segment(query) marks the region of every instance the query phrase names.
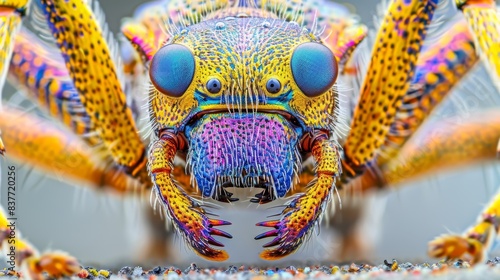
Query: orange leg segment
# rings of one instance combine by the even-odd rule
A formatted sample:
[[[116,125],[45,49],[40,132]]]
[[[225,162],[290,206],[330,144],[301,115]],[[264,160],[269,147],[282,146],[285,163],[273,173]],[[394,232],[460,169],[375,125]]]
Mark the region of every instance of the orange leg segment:
[[[500,219],[500,193],[499,191],[478,218],[475,224],[468,229],[463,235],[456,235],[446,234],[438,237],[429,243],[429,255],[433,257],[442,258],[444,257],[449,259],[470,258],[472,263],[478,263],[484,261],[487,255],[499,233]]]
[[[42,272],[46,272],[51,277],[58,278],[71,276],[77,273],[81,268],[77,260],[65,253],[59,252],[51,252],[40,255],[32,245],[21,237],[16,224],[17,220],[9,219],[0,207],[0,247],[7,257],[7,264],[11,267],[19,272],[21,270],[29,275],[29,278],[38,280],[44,279]]]
[[[462,123],[454,126],[450,121],[444,121],[435,125],[427,131],[425,131],[424,136],[409,143],[401,150],[398,156],[387,163],[382,169],[383,177],[386,183],[391,185],[417,177],[430,171],[440,170],[440,168],[481,161],[495,159],[497,143],[500,136],[500,113],[494,110],[490,110],[474,117],[470,117]]]
[[[452,125],[450,121],[444,121],[433,126],[428,130],[424,131],[424,135],[407,143],[397,156],[389,161],[375,173],[366,172],[359,179],[362,186],[361,191],[371,190],[374,186],[381,186],[398,187],[400,182],[407,182],[430,172],[434,172],[455,166],[495,159],[497,142],[500,137],[500,113],[496,110],[490,110],[469,118],[459,125]],[[462,235],[442,235],[429,243],[429,254],[433,257],[453,259],[469,259],[473,264],[483,261],[494,240],[499,233],[500,194],[497,194],[482,213],[475,224]]]
[[[93,186],[107,186],[119,192],[130,191],[135,181],[127,175],[120,168],[109,166],[95,151],[79,138],[68,131],[62,130],[49,121],[35,118],[23,112],[10,108],[5,107],[0,113],[0,128],[3,132],[4,141],[8,149],[8,155],[16,159],[39,167],[61,178],[68,178],[89,183]]]

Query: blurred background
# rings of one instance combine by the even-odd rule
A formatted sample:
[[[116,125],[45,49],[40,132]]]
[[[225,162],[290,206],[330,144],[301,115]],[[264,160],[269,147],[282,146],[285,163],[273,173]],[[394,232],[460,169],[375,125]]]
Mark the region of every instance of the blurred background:
[[[63,250],[75,256],[86,265],[95,265],[102,268],[112,268],[144,262],[151,254],[150,247],[163,246],[151,242],[156,237],[148,223],[149,197],[120,197],[104,193],[97,193],[61,178],[50,178],[25,164],[2,159],[2,204],[5,205],[7,165],[14,165],[17,169],[17,205],[18,227],[22,234],[40,250]],[[500,165],[496,162],[487,162],[451,170],[439,170],[434,174],[406,184],[396,186],[395,190],[379,192],[362,202],[365,206],[358,232],[367,249],[357,259],[375,262],[394,259],[402,261],[427,261],[427,242],[441,234],[450,232],[461,233],[474,221],[484,206],[495,193],[500,185]],[[265,264],[257,257],[263,243],[252,238],[265,230],[254,226],[256,222],[266,220],[266,215],[277,213],[278,209],[268,209],[271,205],[258,206],[233,204],[217,211],[223,219],[232,221],[234,225],[223,228],[235,237],[231,240],[223,241],[231,257],[228,264]],[[480,85],[472,78],[467,78],[456,88],[452,97],[436,110],[436,114],[426,125],[431,125],[443,118],[457,116],[457,122],[487,107],[496,107],[500,105],[500,96],[491,83],[482,81]],[[334,261],[342,245],[334,232],[324,225],[298,253],[281,261],[271,263],[278,265],[286,263],[317,263]],[[135,8],[145,1],[130,0],[124,1],[106,0],[100,2],[111,30],[118,34],[121,19],[132,15]],[[185,247],[180,237],[175,237],[167,244],[172,252],[168,258],[150,263],[165,265],[185,265],[189,263],[208,264]],[[378,1],[359,0],[346,2],[338,0],[360,16],[361,20],[372,29]],[[11,98],[9,102],[19,103],[12,87],[6,87],[3,91],[3,97]],[[481,65],[475,70],[478,77],[488,77]],[[161,251],[165,248],[155,248]]]

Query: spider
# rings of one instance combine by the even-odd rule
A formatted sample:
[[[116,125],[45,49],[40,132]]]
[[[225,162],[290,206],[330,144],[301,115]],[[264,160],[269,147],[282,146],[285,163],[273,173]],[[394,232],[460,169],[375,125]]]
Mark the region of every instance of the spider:
[[[122,26],[122,33],[129,41],[121,47],[109,33],[96,1],[60,0],[18,1],[0,1],[2,78],[9,74],[10,80],[69,130],[61,130],[53,123],[5,106],[1,112],[0,127],[7,155],[40,168],[121,193],[153,190],[159,204],[176,230],[197,254],[209,260],[224,261],[230,257],[213,236],[233,237],[218,227],[232,223],[211,217],[206,199],[237,203],[227,187],[262,189],[251,202],[262,204],[281,198],[289,197],[279,218],[256,224],[270,229],[254,239],[273,237],[259,256],[266,260],[276,260],[294,253],[306,240],[321,219],[336,190],[368,190],[416,177],[440,164],[452,165],[467,161],[495,157],[500,130],[495,113],[488,114],[488,125],[470,120],[462,129],[444,128],[447,137],[425,141],[417,147],[405,143],[455,84],[482,58],[495,82],[499,76],[498,17],[494,1],[456,1],[455,5],[464,12],[464,20],[456,23],[429,47],[422,48],[434,15],[444,1],[395,0],[390,3],[378,30],[368,64],[356,59],[356,50],[367,34],[367,28],[352,15],[333,4],[313,1],[187,1],[177,0],[151,2]],[[475,264],[482,260],[498,230],[497,214],[500,197],[495,197],[474,226],[462,235],[444,235],[431,242],[429,252],[434,257],[459,258],[469,254]],[[45,271],[52,276],[71,275],[79,270],[78,261],[62,253],[40,254],[19,236],[12,237],[8,212],[0,216],[3,246],[14,239],[17,265],[26,264],[28,273],[36,279]],[[19,24],[28,10],[39,34],[53,42],[44,42]],[[358,89],[347,105],[339,102],[346,85]],[[141,116],[146,117],[148,135],[140,137]],[[184,162],[185,172],[173,159]],[[139,97],[146,92],[146,101]]]

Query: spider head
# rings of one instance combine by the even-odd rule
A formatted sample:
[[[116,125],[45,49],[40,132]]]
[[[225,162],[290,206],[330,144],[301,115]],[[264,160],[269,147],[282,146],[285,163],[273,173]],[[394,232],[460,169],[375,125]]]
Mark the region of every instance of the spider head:
[[[336,108],[337,94],[334,87],[338,70],[336,59],[330,50],[325,46],[310,32],[296,23],[275,19],[226,17],[222,19],[208,20],[184,29],[158,51],[150,63],[150,77],[154,88],[151,97],[151,118],[159,131],[167,129],[186,137],[188,144],[188,160],[197,183],[206,195],[213,195],[215,186],[229,184],[239,187],[273,184],[275,196],[280,197],[291,187],[293,176],[299,172],[301,144],[303,136],[316,130],[332,131],[335,122],[333,116]]]

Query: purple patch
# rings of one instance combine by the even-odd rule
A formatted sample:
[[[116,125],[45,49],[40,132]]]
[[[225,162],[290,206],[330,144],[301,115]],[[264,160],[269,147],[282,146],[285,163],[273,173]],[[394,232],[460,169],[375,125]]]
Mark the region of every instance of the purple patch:
[[[285,118],[278,114],[246,113],[222,113],[218,114],[208,114],[198,121],[194,127],[186,133],[189,141],[188,166],[204,196],[214,196],[216,188],[232,186],[237,187],[270,187],[274,195],[280,197],[284,196],[291,186],[294,173],[299,171],[301,158],[297,148],[300,135],[295,131]]]

